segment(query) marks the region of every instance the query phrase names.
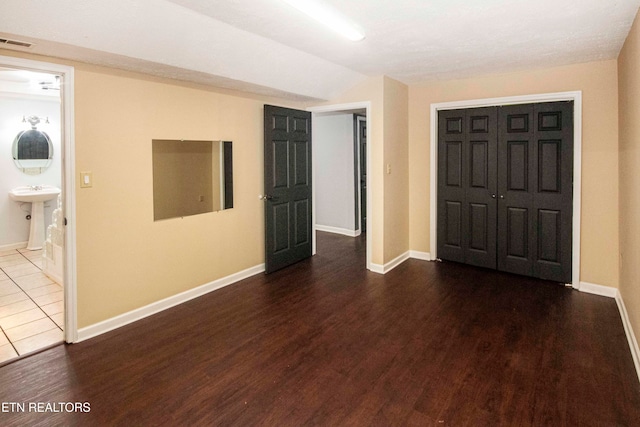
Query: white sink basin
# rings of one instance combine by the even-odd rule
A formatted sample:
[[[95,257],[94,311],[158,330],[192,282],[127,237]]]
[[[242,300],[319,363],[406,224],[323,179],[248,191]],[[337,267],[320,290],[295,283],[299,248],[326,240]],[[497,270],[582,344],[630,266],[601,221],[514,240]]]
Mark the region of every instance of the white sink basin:
[[[31,203],[31,219],[29,240],[27,246],[27,250],[37,250],[42,248],[45,238],[44,202],[54,199],[61,193],[60,189],[54,186],[46,185],[41,186],[24,186],[15,188],[9,191],[10,198],[17,202],[22,202]]]
[[[10,198],[16,201],[23,202],[42,202],[54,199],[60,194],[61,190],[55,186],[46,185],[42,186],[25,186],[17,187],[9,191]]]

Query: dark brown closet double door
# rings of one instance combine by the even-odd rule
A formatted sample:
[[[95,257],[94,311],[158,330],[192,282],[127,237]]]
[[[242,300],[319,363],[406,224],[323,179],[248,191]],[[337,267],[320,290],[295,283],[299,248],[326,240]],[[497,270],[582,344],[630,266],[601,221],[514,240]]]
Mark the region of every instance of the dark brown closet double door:
[[[457,110],[440,111],[438,117],[438,173],[437,251],[438,258],[566,283],[571,283],[573,162],[573,102],[554,102]]]

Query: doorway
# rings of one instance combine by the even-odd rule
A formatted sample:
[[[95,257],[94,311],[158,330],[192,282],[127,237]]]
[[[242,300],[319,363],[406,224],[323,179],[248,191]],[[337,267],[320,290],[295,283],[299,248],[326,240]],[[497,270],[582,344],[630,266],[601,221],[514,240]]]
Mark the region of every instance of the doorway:
[[[437,223],[439,213],[437,209],[439,170],[438,161],[438,138],[437,125],[439,112],[449,110],[468,108],[477,108],[494,106],[565,101],[573,101],[573,119],[574,123],[573,144],[573,170],[572,174],[573,186],[573,192],[571,229],[572,233],[571,240],[571,285],[578,290],[580,286],[580,224],[581,158],[581,144],[582,96],[580,91],[534,95],[530,95],[443,103],[431,105],[431,117],[430,132],[431,136],[430,185],[430,247],[432,260],[438,259],[438,242]]]
[[[443,259],[559,282],[571,282],[571,259],[573,104],[570,100],[559,102],[448,110],[438,113],[438,254]]]
[[[334,116],[343,115],[349,128],[349,143],[342,147],[348,157],[344,159],[346,164],[351,164],[351,174],[344,179],[349,180],[350,188],[347,203],[351,204],[351,214],[347,216],[353,225],[351,235],[355,236],[360,234],[363,230],[371,230],[371,206],[366,201],[371,199],[371,190],[369,169],[371,151],[369,145],[363,144],[364,152],[356,153],[361,147],[354,145],[354,138],[357,134],[357,122],[353,115],[358,115],[363,123],[370,123],[370,102],[361,102],[308,108],[312,113],[312,119],[314,123],[314,154],[312,158],[312,165],[314,180],[317,184],[319,174],[326,174],[331,172],[327,167],[328,161],[322,162],[317,154],[317,118],[324,116]],[[357,159],[363,155],[364,171],[364,190],[365,208],[361,215],[359,206],[361,202],[360,171],[355,172],[361,163]],[[313,187],[313,223],[318,225],[318,210],[321,202],[319,199],[316,186]],[[366,242],[366,268],[370,270],[371,266],[372,241],[367,237]],[[322,231],[322,227],[314,227],[313,236],[313,254],[317,252],[316,237],[316,231]],[[362,129],[366,138],[369,132],[366,125]],[[361,223],[360,217],[364,217],[364,224]],[[345,234],[341,229],[332,231],[339,231]]]
[[[77,341],[75,270],[75,226],[73,221],[75,214],[73,125],[73,93],[74,71],[72,67],[18,58],[0,56],[0,68],[7,73],[0,93],[12,103],[23,98],[23,107],[16,111],[33,130],[34,125],[40,131],[51,133],[51,140],[56,141],[49,169],[42,169],[26,160],[23,169],[18,168],[19,159],[13,160],[6,151],[7,166],[20,171],[14,186],[30,186],[35,192],[47,185],[60,188],[62,197],[45,202],[45,221],[52,226],[44,228],[44,237],[41,243],[35,238],[28,245],[16,241],[13,248],[4,248],[10,251],[15,250],[16,254],[10,253],[3,262],[7,291],[20,290],[10,294],[6,301],[13,299],[21,301],[22,306],[13,306],[17,313],[5,317],[3,336],[11,342],[23,340],[21,345],[10,344],[19,357],[30,353],[61,341],[72,342]],[[32,81],[37,92],[24,96],[14,89],[25,81]],[[34,338],[33,332],[38,327],[48,328],[49,341]],[[48,97],[57,111],[44,111],[38,101]],[[21,202],[16,204],[33,220],[32,204]],[[53,342],[54,327],[64,330]],[[14,117],[7,117],[12,122]]]

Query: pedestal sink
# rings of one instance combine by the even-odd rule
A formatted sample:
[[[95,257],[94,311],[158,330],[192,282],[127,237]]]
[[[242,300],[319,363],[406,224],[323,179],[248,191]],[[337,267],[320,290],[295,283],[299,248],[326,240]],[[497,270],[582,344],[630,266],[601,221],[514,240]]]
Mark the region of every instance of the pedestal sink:
[[[9,191],[9,197],[13,200],[19,202],[32,203],[31,212],[30,234],[27,246],[27,250],[37,250],[42,248],[45,237],[44,202],[54,199],[60,194],[61,190],[54,186],[45,185],[41,186],[23,186],[15,188]]]

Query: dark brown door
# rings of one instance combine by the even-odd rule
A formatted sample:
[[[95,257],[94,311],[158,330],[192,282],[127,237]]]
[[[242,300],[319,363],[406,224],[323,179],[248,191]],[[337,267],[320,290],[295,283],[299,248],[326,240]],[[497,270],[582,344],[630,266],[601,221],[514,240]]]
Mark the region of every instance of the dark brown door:
[[[496,167],[497,157],[497,122],[496,107],[475,109],[443,111],[439,113],[438,169],[438,256],[441,258],[494,269],[496,265],[496,201],[497,179]]]
[[[444,259],[567,283],[571,281],[573,142],[573,102],[556,102],[473,109],[443,111],[439,112],[438,161],[438,256]]]
[[[367,188],[366,184],[367,180],[367,169],[366,156],[367,138],[366,133],[367,125],[366,120],[357,120],[357,130],[360,137],[356,139],[356,143],[359,143],[358,154],[357,158],[359,161],[359,167],[360,173],[358,186],[360,193],[360,204],[359,208],[360,218],[360,229],[362,233],[366,233],[367,209]]]
[[[267,273],[283,268],[311,256],[312,250],[311,240],[312,236],[311,145],[311,113],[302,111],[273,106],[264,105],[264,195],[265,201],[265,268]]]
[[[571,282],[573,173],[573,102],[555,102],[501,107],[499,111],[499,152],[498,166],[499,176],[498,241],[498,269],[505,271],[567,283]]]

